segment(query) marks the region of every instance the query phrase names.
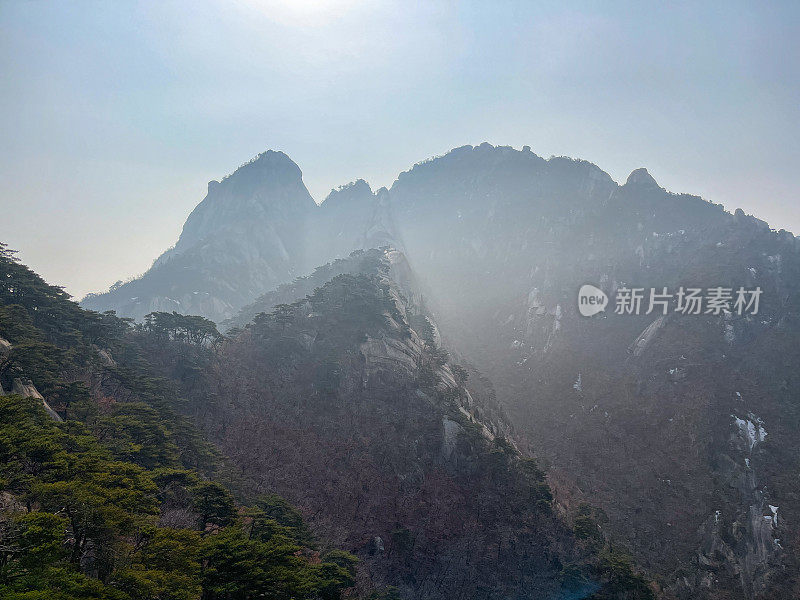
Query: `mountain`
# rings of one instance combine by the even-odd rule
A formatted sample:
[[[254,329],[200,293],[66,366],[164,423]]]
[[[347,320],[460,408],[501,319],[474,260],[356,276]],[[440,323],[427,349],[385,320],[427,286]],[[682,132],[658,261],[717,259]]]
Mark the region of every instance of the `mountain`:
[[[207,195],[188,217],[176,245],[162,254],[144,275],[129,282],[116,284],[109,292],[89,295],[81,302],[85,308],[101,311],[113,310],[119,315],[139,320],[152,311],[176,311],[182,314],[200,314],[218,322],[233,317],[241,307],[262,293],[305,273],[332,258],[345,257],[354,249],[387,246],[403,248],[394,230],[386,189],[373,193],[368,184],[360,180],[333,190],[321,207],[317,206],[303,183],[300,168],[282,152],[266,151],[218,182],[209,182]]]
[[[186,314],[201,314],[217,320],[232,316],[236,310],[262,292],[305,272],[312,265],[308,241],[313,227],[311,220],[317,207],[304,185],[300,168],[282,152],[266,151],[221,181],[209,182],[207,196],[189,215],[177,244],[162,254],[142,277],[116,287],[107,293],[87,296],[82,305],[89,309],[115,310],[119,315],[140,319],[152,311],[176,311]]]
[[[547,459],[570,490],[602,508],[609,517],[608,527],[660,581],[670,595],[682,598],[789,598],[797,595],[797,485],[788,474],[797,472],[800,444],[795,364],[799,347],[800,263],[798,239],[739,211],[732,214],[698,197],[665,192],[644,169],[635,170],[622,187],[590,163],[565,159],[542,160],[529,152],[486,146],[461,148],[401,175],[390,190],[393,212],[415,272],[433,293],[439,326],[448,344],[472,361],[496,386],[498,398],[537,455]],[[613,296],[624,287],[676,291],[681,287],[762,289],[759,314],[680,315],[671,303],[668,316],[615,314]],[[601,287],[613,300],[607,311],[591,319],[579,316],[576,292],[586,282]]]
[[[403,245],[394,225],[386,188],[374,193],[363,179],[334,189],[318,208],[303,183],[300,168],[282,152],[266,151],[218,182],[209,182],[207,196],[189,215],[176,245],[162,254],[144,275],[126,283],[118,283],[105,293],[88,295],[81,302],[86,309],[101,311],[114,310],[118,315],[139,320],[152,311],[174,311],[184,314],[199,314],[218,322],[234,317],[240,308],[262,293],[305,274],[317,266],[336,258],[346,258],[353,250],[391,246],[402,250]]]
[[[800,489],[797,483],[800,419],[796,366],[800,347],[800,244],[797,238],[739,210],[732,213],[697,196],[667,192],[646,169],[636,169],[622,186],[592,163],[563,157],[541,158],[529,150],[485,145],[460,147],[400,174],[391,188],[374,192],[361,180],[333,192],[320,207],[311,207],[313,257],[303,270],[286,271],[280,287],[248,288],[248,298],[229,305],[223,322],[247,343],[259,314],[280,310],[292,328],[294,370],[313,372],[320,356],[307,343],[318,336],[311,306],[288,308],[339,278],[370,276],[376,264],[370,252],[347,256],[353,250],[386,246],[400,249],[414,278],[406,297],[433,323],[435,341],[470,368],[474,397],[497,398],[491,417],[524,452],[532,452],[545,463],[557,506],[571,523],[582,523],[589,513],[601,523],[604,537],[630,549],[634,558],[656,581],[664,598],[793,598],[800,595]],[[759,311],[683,314],[677,310],[679,289],[740,289],[761,291]],[[614,310],[620,294],[633,288],[670,294],[664,310],[648,311],[647,298],[637,315]],[[303,388],[297,380],[254,379],[253,364],[228,385],[255,395],[262,389]],[[591,283],[610,298],[606,310],[590,318],[579,315],[578,289]],[[275,415],[262,415],[222,393],[225,419],[275,423]],[[254,479],[272,482],[256,454],[249,454],[238,462]],[[314,425],[316,414],[294,412],[295,418]],[[333,421],[335,427],[347,432],[346,421]],[[346,373],[357,373],[356,365],[348,364]],[[204,255],[198,261],[225,260]]]

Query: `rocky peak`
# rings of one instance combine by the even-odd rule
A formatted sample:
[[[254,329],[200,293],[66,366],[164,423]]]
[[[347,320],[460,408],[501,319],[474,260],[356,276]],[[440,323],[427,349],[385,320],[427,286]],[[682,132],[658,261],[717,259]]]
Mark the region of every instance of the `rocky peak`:
[[[315,204],[303,182],[301,169],[283,152],[269,150],[262,153],[219,182],[213,180],[209,183],[207,196],[189,215],[175,249],[177,253],[184,251],[200,242],[208,236],[219,236],[221,230],[231,227],[238,230],[243,223],[272,222],[281,216],[296,215],[309,212],[315,208]]]
[[[222,182],[230,182],[246,178],[261,179],[272,179],[277,178],[293,180],[302,180],[302,172],[297,164],[281,151],[267,150],[241,166],[233,173],[224,178]]]
[[[649,173],[646,168],[638,168],[631,172],[628,178],[625,185],[630,187],[631,185],[651,188],[661,188],[656,181]]]
[[[303,182],[301,169],[283,152],[269,150],[262,153],[221,180],[209,182],[207,195],[188,216],[176,245],[160,256],[144,276],[101,295],[85,299],[85,306],[105,310],[112,309],[121,314],[139,318],[154,310],[173,310],[186,314],[202,314],[219,321],[265,290],[291,279],[317,263],[310,259],[308,240],[312,238],[311,222],[317,207]]]
[[[362,200],[371,200],[373,196],[373,192],[369,184],[364,179],[359,179],[332,190],[325,199],[321,206],[326,209],[330,209],[337,208],[343,204],[351,204],[355,201]]]

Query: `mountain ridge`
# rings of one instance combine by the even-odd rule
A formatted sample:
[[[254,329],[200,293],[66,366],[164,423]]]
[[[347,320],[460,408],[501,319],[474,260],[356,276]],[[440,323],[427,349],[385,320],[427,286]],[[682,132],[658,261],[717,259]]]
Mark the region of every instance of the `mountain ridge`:
[[[317,206],[302,182],[302,171],[284,152],[267,150],[219,181],[210,181],[208,193],[188,217],[176,245],[159,256],[143,276],[113,288],[108,292],[88,295],[81,301],[88,309],[109,310],[138,319],[153,310],[175,310],[187,314],[202,314],[217,321],[232,317],[240,307],[267,290],[307,272],[333,258],[345,258],[352,250],[387,245],[407,249],[400,220],[410,207],[399,206],[394,196],[407,187],[407,182],[430,176],[430,172],[454,169],[468,182],[472,171],[485,169],[488,161],[494,178],[523,169],[529,187],[536,188],[536,178],[584,179],[583,187],[570,191],[571,202],[586,198],[576,211],[592,206],[585,201],[602,204],[617,190],[644,179],[644,188],[660,188],[646,170],[635,169],[622,187],[596,165],[585,160],[562,157],[540,158],[526,146],[520,151],[507,146],[493,146],[485,142],[477,146],[466,145],[421,162],[400,173],[391,187],[374,191],[363,178],[335,189]],[[469,209],[469,201],[459,208]]]

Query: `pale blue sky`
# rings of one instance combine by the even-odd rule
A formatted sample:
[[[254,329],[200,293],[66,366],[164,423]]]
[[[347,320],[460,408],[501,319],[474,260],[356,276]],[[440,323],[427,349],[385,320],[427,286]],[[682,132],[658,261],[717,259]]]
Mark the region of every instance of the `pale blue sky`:
[[[668,190],[697,193],[730,209],[739,208],[800,234],[800,3],[680,2],[365,2],[354,0],[127,2],[0,1],[0,239],[19,249],[21,258],[48,279],[78,296],[144,271],[161,251],[175,242],[188,212],[204,197],[207,180],[220,178],[263,149],[282,149],[299,164],[312,195],[320,202],[331,188],[362,176],[375,187],[386,185],[415,162],[470,142],[526,146],[542,156],[567,155],[591,160],[621,182],[634,167],[645,166]]]

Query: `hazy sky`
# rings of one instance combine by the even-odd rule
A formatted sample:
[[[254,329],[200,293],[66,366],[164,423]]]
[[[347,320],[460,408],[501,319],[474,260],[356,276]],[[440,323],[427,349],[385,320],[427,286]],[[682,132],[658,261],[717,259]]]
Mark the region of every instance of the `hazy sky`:
[[[592,161],[622,182],[632,169],[645,165],[661,185],[673,191],[696,193],[732,209],[739,207],[769,221],[773,227],[800,231],[800,3],[691,2],[382,2],[349,0],[130,2],[0,1],[0,239],[19,249],[21,258],[50,281],[79,297],[146,270],[157,255],[176,241],[187,214],[204,197],[207,180],[220,178],[264,149],[282,149],[300,165],[307,186],[318,202],[335,186],[363,176],[375,187],[386,185],[415,162],[465,144],[530,145],[540,156],[567,155]]]

